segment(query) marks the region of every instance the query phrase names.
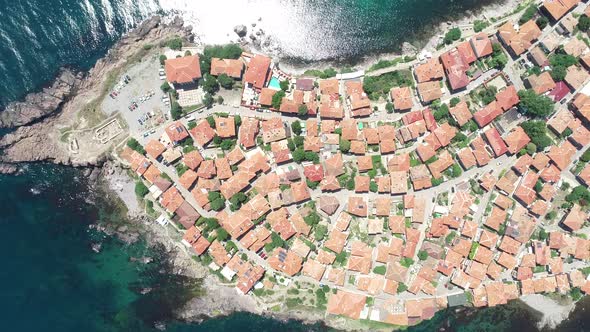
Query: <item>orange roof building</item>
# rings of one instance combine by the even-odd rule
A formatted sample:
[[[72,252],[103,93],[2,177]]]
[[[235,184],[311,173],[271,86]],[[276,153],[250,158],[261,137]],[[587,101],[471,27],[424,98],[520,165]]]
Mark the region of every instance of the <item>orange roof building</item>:
[[[268,79],[270,72],[271,58],[261,55],[255,55],[248,64],[246,72],[243,79],[245,83],[250,85],[258,90],[262,89],[265,85]]]
[[[390,90],[390,95],[393,102],[394,108],[396,110],[402,111],[411,109],[413,105],[413,96],[412,91],[410,87],[395,87]]]
[[[222,74],[226,74],[228,76],[237,79],[241,79],[244,67],[244,63],[238,59],[228,59],[212,58],[211,61],[210,71],[211,75],[217,76]]]
[[[178,58],[171,59],[165,60],[165,70],[167,81],[173,84],[185,84],[192,83],[198,81],[201,77],[200,61],[198,55],[191,55]]]
[[[425,63],[419,65],[415,67],[415,74],[417,82],[420,83],[442,79],[444,75],[443,67],[438,58],[432,58]]]

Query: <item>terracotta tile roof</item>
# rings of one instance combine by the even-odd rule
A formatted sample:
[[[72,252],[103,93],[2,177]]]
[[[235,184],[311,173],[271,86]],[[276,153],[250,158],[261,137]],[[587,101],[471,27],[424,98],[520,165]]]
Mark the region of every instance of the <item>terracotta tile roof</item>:
[[[482,109],[476,112],[473,116],[476,123],[482,128],[486,126],[503,113],[501,108],[499,104],[495,101],[493,101]]]
[[[489,143],[493,150],[496,157],[498,157],[504,154],[508,151],[508,148],[506,144],[495,127],[492,127],[484,132],[484,134],[488,143]]]
[[[162,194],[160,202],[164,208],[171,213],[174,213],[180,206],[184,201],[184,199],[178,190],[174,187],[170,187],[167,191]]]
[[[278,141],[286,138],[287,136],[285,128],[283,122],[280,117],[273,117],[273,118],[266,120],[261,123],[262,138],[265,143],[269,143],[274,141]]]
[[[320,281],[322,278],[326,269],[326,266],[313,259],[308,259],[303,265],[302,274],[306,276],[308,276],[317,281]]]
[[[321,94],[325,94],[330,95],[339,94],[339,81],[336,79],[325,79],[319,81],[319,89]]]
[[[506,210],[512,207],[513,203],[513,201],[508,197],[502,194],[499,194],[494,202],[494,204],[503,209]]]
[[[565,225],[569,230],[573,231],[577,231],[582,228],[583,224],[588,218],[587,214],[580,209],[582,208],[578,205],[576,203],[568,213],[563,221],[563,225]]]
[[[479,180],[480,185],[483,189],[487,191],[491,191],[494,187],[497,182],[497,179],[490,173],[484,173]]]
[[[417,87],[417,91],[423,103],[428,103],[442,97],[442,89],[439,81],[429,81],[427,82],[418,83]]]
[[[507,151],[512,154],[516,154],[522,149],[530,142],[530,138],[520,126],[517,126],[511,131],[506,136],[504,140],[507,145]]]
[[[470,111],[466,102],[462,101],[455,106],[450,108],[450,113],[461,127],[467,123],[467,122],[473,118],[473,116]]]
[[[496,188],[497,188],[505,193],[509,195],[515,190],[516,186],[516,184],[519,178],[514,172],[515,171],[509,170],[511,171],[506,172],[499,180],[496,184]]]
[[[465,41],[463,42],[458,44],[457,46],[457,50],[468,65],[476,61],[478,57],[474,51],[474,49],[472,46],[470,41]],[[491,51],[491,41],[489,45]]]
[[[571,66],[567,69],[567,73],[564,80],[572,90],[576,90],[580,88],[585,82],[588,78],[588,73],[585,69],[575,66]]]
[[[363,197],[355,196],[349,196],[348,200],[348,204],[347,211],[352,214],[356,216],[362,217],[366,217],[367,215],[368,209],[368,205],[366,201]]]
[[[152,164],[150,164],[150,165],[147,169],[143,174],[143,176],[148,182],[153,183],[158,179],[161,174],[160,170],[155,166]]]
[[[417,166],[411,167],[410,172],[410,178],[412,182],[415,191],[428,188],[432,186],[430,173],[426,165],[422,164]]]
[[[215,129],[217,133],[218,136],[222,138],[228,138],[236,136],[234,116],[230,116],[228,117],[215,117],[215,122],[216,124]]]
[[[410,167],[410,157],[408,153],[402,153],[404,154],[395,155],[390,158],[387,164],[389,172],[398,171],[409,171]]]
[[[165,132],[170,140],[175,144],[182,141],[183,140],[188,137],[189,137],[189,134],[184,126],[181,122],[177,121],[172,123],[165,128]]]
[[[455,162],[450,154],[446,149],[438,155],[438,160],[428,165],[429,170],[434,178],[438,179],[442,177],[442,172],[453,165]]]
[[[549,61],[545,53],[538,44],[537,46],[536,46],[530,50],[530,58],[531,56],[533,62],[538,66],[542,68],[550,65]]]
[[[504,42],[511,49],[514,54],[519,55],[523,53],[531,47],[533,42],[541,35],[541,31],[533,20],[531,20],[519,27],[518,33],[514,28],[513,23],[509,21],[498,29],[498,33],[500,37]]]
[[[320,187],[323,192],[328,191],[337,191],[341,189],[338,179],[334,176],[327,176],[320,182]]]
[[[419,83],[430,81],[439,80],[443,78],[444,74],[443,67],[438,58],[432,58],[425,63],[417,65],[415,68],[415,75],[418,82]]]
[[[555,83],[551,76],[549,72],[544,72],[538,75],[532,75],[528,77],[528,81],[535,93],[539,94],[543,94],[551,90],[555,87]]]
[[[564,170],[568,167],[571,162],[574,155],[575,155],[576,151],[575,147],[568,141],[564,141],[560,146],[552,146],[547,154],[547,155],[551,160],[560,170]]]
[[[221,74],[225,74],[230,77],[239,79],[242,75],[244,64],[241,60],[237,59],[229,59],[211,58],[211,66],[210,74],[216,76]]]
[[[470,40],[470,42],[476,56],[480,58],[487,56],[491,54],[493,50],[491,41],[485,33],[481,32],[473,36]]]
[[[166,148],[163,144],[156,140],[152,139],[146,144],[145,149],[147,154],[153,158],[156,159],[161,156],[161,155],[166,149]]]
[[[499,236],[495,233],[489,231],[485,229],[483,229],[480,236],[479,241],[481,245],[491,249],[495,248],[497,242],[499,238]]]
[[[329,249],[336,253],[338,253],[342,252],[342,250],[346,242],[348,235],[348,234],[342,232],[337,230],[338,229],[333,229],[330,233],[327,240],[325,241],[324,246]]]
[[[515,86],[511,85],[496,94],[496,100],[498,105],[503,111],[507,111],[518,104],[520,100],[517,93]]]
[[[549,14],[553,20],[557,21],[573,8],[581,1],[578,0],[543,0],[543,6]]]
[[[186,56],[178,58],[169,59],[165,61],[165,67],[166,77],[168,82],[181,84],[190,83],[195,81],[201,78],[201,73],[199,57],[196,54],[191,56]]]
[[[325,175],[328,176],[338,176],[344,173],[344,166],[342,156],[342,154],[338,153],[326,159],[324,163],[325,171]]]
[[[413,95],[412,91],[410,87],[395,87],[390,90],[390,95],[394,105],[394,109],[399,110],[408,110],[412,108],[413,104]]]
[[[195,222],[200,218],[200,214],[192,207],[192,205],[185,201],[184,201],[176,211],[176,215],[173,219],[181,224],[182,224],[185,229],[187,229],[194,226]]]
[[[464,169],[469,169],[474,166],[476,165],[476,160],[474,155],[470,148],[462,148],[457,154],[457,156]]]
[[[205,146],[212,140],[215,135],[215,131],[211,128],[207,120],[203,120],[197,124],[197,126],[190,130],[190,133],[196,143],[201,146]]]
[[[457,48],[454,49],[442,54],[440,57],[442,63],[445,70],[446,75],[452,90],[458,90],[466,87],[470,81],[469,77],[467,76],[466,72],[469,67],[469,60],[462,51]],[[471,46],[468,43],[467,46]]]
[[[390,193],[394,195],[400,194],[404,194],[408,191],[407,176],[407,171],[391,171],[390,174]]]
[[[197,228],[193,226],[187,230],[183,236],[183,243],[191,248],[199,255],[203,254],[206,251],[210,244],[205,237],[202,236],[200,232]]]
[[[301,270],[302,266],[302,258],[300,257],[292,251],[287,250],[283,248],[276,248],[266,262],[275,270],[283,272],[289,276],[293,276]]]
[[[485,143],[482,138],[481,136],[477,136],[471,143],[471,145],[472,151],[477,162],[477,165],[480,167],[487,165],[491,159],[486,149],[485,148]]]
[[[269,75],[271,60],[271,58],[261,55],[255,55],[250,61],[247,66],[247,69],[244,76],[243,81],[247,83],[251,84],[257,89],[262,89],[265,85]]]
[[[239,142],[243,147],[247,149],[256,146],[256,137],[259,131],[259,121],[255,118],[247,117],[242,118],[242,123],[239,129]]]
[[[328,313],[336,315],[342,315],[354,319],[359,319],[366,302],[366,296],[352,293],[341,290],[338,290],[336,294],[331,294],[328,300],[327,311]]]

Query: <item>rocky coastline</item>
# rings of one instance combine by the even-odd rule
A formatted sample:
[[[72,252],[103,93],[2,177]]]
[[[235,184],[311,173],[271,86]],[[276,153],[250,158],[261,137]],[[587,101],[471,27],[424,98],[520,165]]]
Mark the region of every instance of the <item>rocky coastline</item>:
[[[168,23],[163,23],[161,16],[153,16],[122,37],[104,57],[98,60],[94,67],[86,73],[76,72],[66,68],[59,71],[54,82],[40,91],[27,95],[23,101],[13,102],[0,112],[0,127],[13,128],[0,138],[0,161],[4,164],[15,164],[33,162],[49,162],[58,164],[85,167],[102,165],[108,158],[108,149],[94,153],[74,155],[70,153],[68,145],[61,137],[62,132],[70,130],[84,131],[92,127],[91,123],[80,120],[80,113],[84,112],[91,115],[102,112],[99,107],[109,88],[107,84],[110,79],[136,59],[149,53],[152,47],[162,45],[171,37],[179,37],[190,43],[194,40],[191,26],[185,26],[181,17],[176,17]]]

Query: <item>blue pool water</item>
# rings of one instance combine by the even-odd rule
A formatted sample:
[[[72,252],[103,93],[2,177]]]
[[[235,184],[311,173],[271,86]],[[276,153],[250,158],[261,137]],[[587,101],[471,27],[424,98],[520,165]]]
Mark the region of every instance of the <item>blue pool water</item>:
[[[277,90],[281,90],[280,83],[280,82],[276,77],[272,77],[268,85],[269,88]]]

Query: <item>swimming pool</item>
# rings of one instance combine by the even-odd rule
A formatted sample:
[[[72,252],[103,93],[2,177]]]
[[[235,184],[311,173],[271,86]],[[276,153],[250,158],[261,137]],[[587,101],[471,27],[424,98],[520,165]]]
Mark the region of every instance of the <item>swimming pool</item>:
[[[272,89],[279,90],[281,90],[280,83],[279,79],[273,76],[269,82],[268,87]]]

